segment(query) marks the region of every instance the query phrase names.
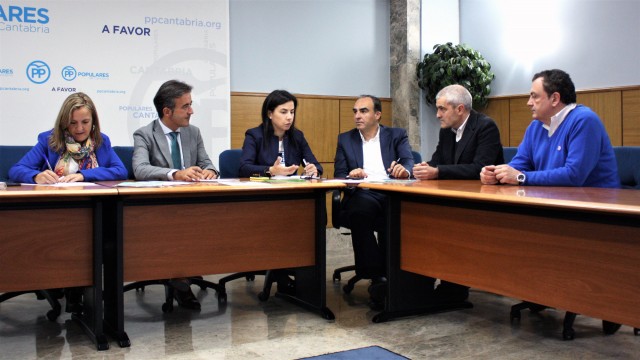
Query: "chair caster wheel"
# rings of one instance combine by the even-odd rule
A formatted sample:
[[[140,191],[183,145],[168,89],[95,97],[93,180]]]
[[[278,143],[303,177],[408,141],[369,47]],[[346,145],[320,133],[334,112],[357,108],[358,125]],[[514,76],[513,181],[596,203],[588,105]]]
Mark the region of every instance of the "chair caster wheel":
[[[346,294],[350,294],[354,288],[354,286],[349,284],[343,286],[343,292]]]
[[[60,310],[56,310],[52,309],[53,310],[49,310],[46,314],[46,316],[49,321],[55,322],[58,317],[60,314]]]
[[[245,277],[247,281],[254,281],[255,279],[255,275],[248,275]]]
[[[162,312],[165,313],[171,313],[173,310],[173,304],[165,303],[162,306]]]
[[[640,328],[634,328],[634,334],[635,336],[639,336],[640,334]]]
[[[384,312],[380,312],[382,313],[379,313],[372,318],[372,322],[377,323],[381,323],[390,320],[390,317],[386,314]]]
[[[512,310],[510,313],[510,321],[518,320],[518,322],[521,318],[521,312],[518,310]]]
[[[339,282],[341,281],[341,277],[340,273],[338,273],[334,272],[333,275],[333,282]]]
[[[574,340],[575,336],[575,332],[572,328],[571,330],[564,330],[562,334],[562,336],[563,340],[568,341]]]
[[[269,297],[269,294],[268,294],[264,292],[260,292],[258,295],[259,300],[265,302],[263,301],[267,301]]]

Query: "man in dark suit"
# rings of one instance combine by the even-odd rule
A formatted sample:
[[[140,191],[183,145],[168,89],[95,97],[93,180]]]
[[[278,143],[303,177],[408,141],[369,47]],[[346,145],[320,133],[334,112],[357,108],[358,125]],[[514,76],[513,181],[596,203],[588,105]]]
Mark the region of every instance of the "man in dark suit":
[[[191,94],[192,86],[176,80],[170,80],[161,85],[153,100],[159,118],[134,132],[134,151],[132,161],[132,166],[137,180],[166,180],[197,181],[203,179],[212,179],[218,177],[218,173],[205,150],[200,131],[197,127],[189,124],[191,115],[193,114]],[[188,279],[178,278],[170,280],[170,285],[175,288],[175,297],[180,306],[192,309],[200,309],[200,305],[190,288]]]
[[[406,131],[404,129],[383,127],[379,124],[382,114],[380,99],[370,95],[363,95],[357,99],[353,108],[355,124],[355,128],[339,135],[335,161],[334,178],[361,178],[376,179],[389,178],[406,179],[410,177],[414,162]],[[353,188],[346,190],[342,203],[343,212],[352,235],[356,270],[358,276],[372,280],[372,284],[369,288],[372,308],[382,308],[386,293],[385,244],[379,243],[374,234],[375,228],[384,218],[386,196],[374,191]]]
[[[499,131],[494,121],[490,118],[472,109],[472,97],[468,90],[460,85],[450,85],[439,91],[436,97],[437,116],[441,124],[438,145],[430,161],[416,164],[413,169],[414,177],[421,180],[444,179],[479,179],[481,169],[487,165],[502,164],[504,160]],[[435,291],[434,296],[437,301],[444,303],[460,302],[468,299],[469,287],[442,281]]]
[[[451,85],[444,88],[437,94],[436,99],[437,116],[440,121],[441,127],[439,135],[439,141],[430,161],[418,164],[413,168],[414,177],[421,180],[442,179],[479,179],[479,175],[483,166],[504,163],[503,152],[499,131],[495,123],[491,118],[472,109],[472,98],[467,89],[459,85]]]

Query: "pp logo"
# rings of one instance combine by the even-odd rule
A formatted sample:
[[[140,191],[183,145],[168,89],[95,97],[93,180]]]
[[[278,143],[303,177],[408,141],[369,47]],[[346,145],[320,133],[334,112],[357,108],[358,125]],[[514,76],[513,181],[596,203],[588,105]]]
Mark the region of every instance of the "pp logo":
[[[77,75],[77,72],[75,68],[71,66],[65,66],[62,70],[61,74],[62,74],[63,79],[68,80],[66,81],[71,81],[75,79]]]
[[[46,82],[49,78],[51,74],[49,66],[43,61],[36,60],[32,62],[27,66],[26,71],[27,76],[30,81],[36,84],[41,84]]]

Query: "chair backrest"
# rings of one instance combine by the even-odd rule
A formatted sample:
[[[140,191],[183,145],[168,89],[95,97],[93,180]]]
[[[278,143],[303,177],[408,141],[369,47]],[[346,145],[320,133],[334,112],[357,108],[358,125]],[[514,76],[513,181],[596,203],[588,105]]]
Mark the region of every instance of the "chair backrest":
[[[239,178],[240,158],[242,153],[242,149],[228,149],[220,153],[219,157],[220,177],[223,178]]]
[[[629,188],[640,189],[640,146],[621,146],[619,147],[614,147],[614,151],[616,158],[620,180],[623,188]]]
[[[123,163],[126,169],[128,174],[128,179],[135,179],[135,176],[133,172],[132,166],[133,146],[113,146],[112,148],[117,155]]]
[[[420,164],[418,163],[422,162],[422,158],[419,152],[415,151],[412,151],[413,156],[415,165],[416,164]]]
[[[32,146],[0,146],[0,181],[5,181],[9,179],[8,175],[9,169],[23,157],[26,153],[32,149]]]
[[[517,152],[517,147],[504,147],[503,149],[504,163],[507,164],[510,162]]]

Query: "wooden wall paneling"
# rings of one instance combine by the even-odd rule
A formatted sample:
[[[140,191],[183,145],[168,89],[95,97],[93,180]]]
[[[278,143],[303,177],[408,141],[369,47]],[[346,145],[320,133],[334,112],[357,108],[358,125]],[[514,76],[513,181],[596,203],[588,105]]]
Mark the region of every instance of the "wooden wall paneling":
[[[628,90],[626,91],[622,91],[622,120],[623,124],[622,135],[622,145],[627,146],[640,146],[640,90]]]
[[[337,136],[339,129],[340,118],[339,117],[339,101],[336,99],[326,99],[300,98],[298,101],[298,108],[296,111],[296,126],[303,131],[311,149],[320,163],[333,162],[335,151],[337,144]]]
[[[617,146],[622,146],[622,100],[621,91],[595,91],[597,92],[577,93],[577,104],[583,104],[591,108],[594,112],[598,114],[604,125],[611,141],[612,145]]]
[[[528,96],[522,96],[518,97],[513,97],[509,99],[509,146],[516,147],[520,144],[524,136],[526,129],[532,121],[531,111],[527,105]]]
[[[496,99],[489,101],[488,105],[482,112],[486,115],[492,118],[496,123],[499,129],[500,133],[500,139],[503,146],[510,146],[510,141],[509,136],[510,132],[509,121],[509,99]]]
[[[321,164],[323,168],[323,177],[330,179],[334,177],[334,172],[335,168],[334,163],[335,152],[335,148],[334,147],[332,158],[330,162],[322,162]]]
[[[382,111],[382,115],[380,123],[385,126],[390,127],[394,126],[393,125],[393,119],[392,102],[391,100],[387,100],[381,99]]]
[[[257,126],[261,124],[261,109],[266,95],[250,95],[248,94],[236,95],[231,94],[231,148],[242,148],[243,143],[246,130]]]
[[[350,130],[354,128],[354,123],[353,106],[355,100],[349,99],[339,99],[339,134]]]
[[[622,87],[577,91],[577,102],[588,106],[598,114],[602,121],[614,146],[640,146],[640,86]],[[504,146],[518,146],[523,138],[526,128],[532,120],[530,112],[526,104],[529,95],[514,95],[512,96],[502,96],[498,98],[490,98],[488,107],[484,112],[497,122],[501,132],[501,139]],[[504,114],[502,107],[505,100],[509,100],[509,110],[507,115]],[[508,133],[508,141],[505,140],[505,133]]]

